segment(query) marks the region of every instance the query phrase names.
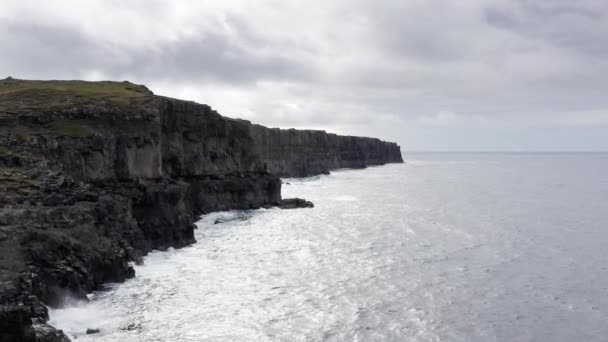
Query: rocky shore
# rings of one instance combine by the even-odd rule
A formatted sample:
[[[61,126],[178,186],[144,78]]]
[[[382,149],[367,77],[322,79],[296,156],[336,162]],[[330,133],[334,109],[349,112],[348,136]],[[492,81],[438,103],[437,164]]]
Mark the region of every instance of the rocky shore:
[[[64,334],[46,324],[48,317],[46,306],[61,306],[65,298],[83,298],[106,282],[120,281],[135,275],[130,262],[137,262],[150,250],[184,246],[194,242],[194,222],[200,214],[227,209],[248,209],[276,206],[284,208],[309,207],[312,203],[297,199],[282,200],[280,177],[298,177],[326,173],[332,169],[362,167],[402,161],[398,145],[371,138],[347,137],[324,132],[271,129],[245,121],[222,117],[208,106],[154,95],[146,87],[126,82],[28,81],[10,79],[0,80],[0,341],[68,341]]]

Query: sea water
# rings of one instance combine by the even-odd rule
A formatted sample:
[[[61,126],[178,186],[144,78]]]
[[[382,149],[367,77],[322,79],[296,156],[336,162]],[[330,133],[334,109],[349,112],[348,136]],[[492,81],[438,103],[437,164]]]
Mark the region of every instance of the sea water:
[[[200,218],[196,232],[197,243],[183,249],[149,253],[142,266],[136,266],[136,277],[121,284],[110,284],[105,290],[91,294],[91,302],[51,311],[51,322],[77,341],[529,341],[608,341],[608,154],[406,154],[406,163],[358,170],[339,170],[327,176],[284,180],[283,197],[303,197],[316,203],[314,209],[237,211],[214,213]],[[85,335],[87,328],[101,329],[98,334]]]

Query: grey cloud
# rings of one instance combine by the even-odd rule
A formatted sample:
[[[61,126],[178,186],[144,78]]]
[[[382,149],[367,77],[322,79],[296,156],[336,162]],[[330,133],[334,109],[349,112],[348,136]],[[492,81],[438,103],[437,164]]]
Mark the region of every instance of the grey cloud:
[[[604,10],[608,4],[604,1],[588,1],[574,2],[568,1],[536,2],[521,0],[515,0],[507,6],[490,6],[485,11],[485,18],[490,25],[511,31],[521,36],[540,41],[568,50],[574,53],[587,54],[593,57],[604,58],[608,56],[608,47],[605,43],[608,39],[608,17]]]
[[[432,2],[419,2],[385,1],[383,6],[377,6],[373,3],[367,2],[362,2],[358,10],[362,16],[366,17],[372,30],[370,43],[398,57],[427,62],[443,62],[463,58],[469,48],[470,39],[462,35],[457,31],[458,19],[454,13],[449,13],[449,3],[439,6]]]
[[[580,0],[575,2],[562,0],[555,0],[551,2],[542,2],[526,0],[517,0],[516,3],[519,3],[524,9],[540,18],[545,19],[559,17],[566,15],[571,15],[583,17],[586,19],[595,20],[602,20],[605,16],[599,9],[607,3],[603,0]]]
[[[227,37],[212,32],[184,38],[178,41],[161,43],[153,49],[145,51],[127,51],[131,61],[121,66],[118,72],[122,74],[133,74],[150,78],[172,79],[180,81],[195,82],[206,82],[249,83],[264,80],[276,80],[296,78],[302,78],[306,76],[306,72],[304,68],[288,58],[275,53],[268,54],[252,51],[233,43]]]
[[[4,51],[0,71],[18,77],[22,74],[42,77],[61,78],[80,77],[87,71],[97,71],[110,78],[135,77],[141,79],[170,79],[192,82],[207,82],[248,83],[261,80],[304,79],[309,74],[304,66],[296,63],[277,51],[258,51],[250,44],[255,43],[263,47],[263,41],[248,40],[249,46],[243,46],[221,32],[203,32],[193,35],[189,35],[177,40],[157,42],[154,47],[134,48],[103,41],[87,35],[76,27],[63,24],[16,22],[0,22],[0,29],[5,33],[0,40],[0,49]]]
[[[0,37],[0,50],[2,50],[0,70],[7,75],[19,76],[26,75],[37,75],[41,78],[63,75],[69,77],[78,76],[75,71],[93,66],[102,61],[106,49],[91,41],[77,31],[65,25],[46,25],[37,23],[21,22],[5,22],[0,22],[0,31],[4,33]]]

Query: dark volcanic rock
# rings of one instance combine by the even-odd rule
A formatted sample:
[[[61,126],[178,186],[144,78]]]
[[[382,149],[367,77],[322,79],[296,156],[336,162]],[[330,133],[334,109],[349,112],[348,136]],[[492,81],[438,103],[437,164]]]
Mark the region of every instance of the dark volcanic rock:
[[[29,309],[23,305],[2,305],[0,308],[0,342],[24,341],[31,342],[36,342],[36,334],[32,325]]]
[[[51,326],[43,323],[38,323],[33,325],[34,330],[36,335],[36,342],[69,342],[69,338],[60,330],[58,330]]]
[[[100,329],[89,328],[86,330],[86,334],[88,335],[91,334],[95,334],[100,332]]]
[[[270,129],[244,121],[224,118],[207,106],[153,95],[147,88],[126,82],[30,81],[7,79],[0,82],[0,341],[67,341],[64,334],[45,324],[49,316],[44,305],[59,306],[72,299],[86,300],[86,293],[99,288],[103,283],[123,280],[135,275],[129,261],[138,261],[150,250],[184,246],[194,242],[193,223],[199,214],[228,209],[250,209],[277,205],[282,208],[309,207],[312,203],[297,199],[281,201],[281,182],[278,176],[302,176],[325,173],[334,168],[355,167],[402,161],[397,145],[370,138],[342,137],[319,131],[303,131]]]
[[[305,199],[295,198],[292,198],[288,199],[282,199],[278,205],[279,208],[284,209],[306,208],[311,208],[315,206],[312,202],[304,200]]]

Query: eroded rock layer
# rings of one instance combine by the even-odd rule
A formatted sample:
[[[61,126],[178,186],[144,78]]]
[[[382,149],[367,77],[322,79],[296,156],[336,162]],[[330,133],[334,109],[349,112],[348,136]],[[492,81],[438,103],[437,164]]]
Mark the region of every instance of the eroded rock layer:
[[[135,275],[129,262],[137,261],[150,250],[184,246],[194,242],[193,223],[200,214],[218,210],[279,206],[287,208],[312,206],[310,202],[295,200],[282,202],[280,176],[306,176],[344,167],[361,167],[401,161],[398,145],[369,138],[342,137],[320,131],[302,131],[270,129],[244,121],[225,118],[205,105],[153,95],[147,88],[126,82],[30,81],[7,79],[0,82],[0,341],[66,341],[62,333],[45,324],[48,318],[45,305],[60,306],[66,298],[85,298],[87,293],[110,281],[120,281]]]

